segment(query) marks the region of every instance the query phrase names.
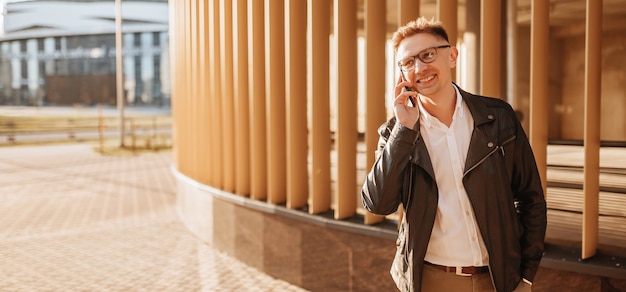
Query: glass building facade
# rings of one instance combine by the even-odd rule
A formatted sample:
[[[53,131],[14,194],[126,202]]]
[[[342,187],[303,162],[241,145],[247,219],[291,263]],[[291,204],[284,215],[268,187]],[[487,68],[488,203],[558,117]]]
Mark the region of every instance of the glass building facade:
[[[82,104],[89,105],[100,103],[112,105],[116,103],[116,77],[115,10],[113,1],[89,1],[81,4],[74,1],[32,1],[26,2],[7,3],[4,12],[4,33],[0,39],[0,105],[63,105]],[[122,8],[124,92],[127,104],[169,106],[170,97],[168,61],[168,18],[166,1],[124,1]],[[63,14],[56,15],[56,20],[48,16],[50,24],[32,14],[48,14],[50,5],[75,12],[67,20]],[[146,19],[141,9],[149,14],[151,19]],[[80,19],[88,19],[87,24]],[[93,8],[98,8],[95,14]]]

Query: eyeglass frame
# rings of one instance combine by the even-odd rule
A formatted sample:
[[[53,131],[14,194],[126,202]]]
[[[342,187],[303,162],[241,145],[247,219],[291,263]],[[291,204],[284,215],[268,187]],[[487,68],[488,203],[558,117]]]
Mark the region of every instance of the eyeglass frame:
[[[398,61],[397,64],[401,71],[406,72],[411,70],[406,70],[402,68],[402,61],[403,61],[411,57],[416,65],[417,63],[416,59],[419,59],[422,63],[427,64],[434,62],[437,59],[438,55],[438,49],[447,48],[451,48],[451,44],[447,44],[445,45],[435,46],[426,48],[418,52],[416,55],[405,57]],[[425,62],[420,56],[422,53],[433,48],[435,51],[435,55],[436,55],[434,59],[428,62]]]

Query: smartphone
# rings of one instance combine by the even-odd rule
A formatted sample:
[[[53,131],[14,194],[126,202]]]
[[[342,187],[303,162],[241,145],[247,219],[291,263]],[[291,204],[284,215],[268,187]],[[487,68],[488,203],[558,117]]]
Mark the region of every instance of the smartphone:
[[[412,107],[416,107],[415,101],[412,95],[411,97],[410,95],[409,100],[409,101]],[[400,71],[401,76],[402,80],[402,81],[406,82],[407,80],[405,76],[403,71],[401,70]],[[406,91],[413,91],[411,87],[405,86]]]

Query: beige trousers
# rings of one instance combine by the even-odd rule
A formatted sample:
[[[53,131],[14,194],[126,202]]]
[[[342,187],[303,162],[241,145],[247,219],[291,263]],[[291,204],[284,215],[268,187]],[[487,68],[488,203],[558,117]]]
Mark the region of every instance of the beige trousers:
[[[422,280],[422,292],[445,292],[449,291],[460,292],[486,292],[495,291],[489,273],[480,274],[472,276],[459,276],[453,273],[446,272],[430,266],[425,265]],[[532,286],[520,280],[520,283],[514,291],[515,292],[530,292]]]

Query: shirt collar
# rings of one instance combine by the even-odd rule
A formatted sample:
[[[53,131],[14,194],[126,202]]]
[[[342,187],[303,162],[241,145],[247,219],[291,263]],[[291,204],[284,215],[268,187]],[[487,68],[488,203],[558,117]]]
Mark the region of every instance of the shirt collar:
[[[463,102],[461,94],[458,88],[455,84],[453,84],[456,94],[455,111],[454,116],[459,116],[459,118],[461,118],[465,116],[465,110],[463,106],[462,107]],[[432,126],[433,119],[437,119],[436,118],[426,111],[426,110],[423,106],[421,99],[418,98],[418,104],[421,115],[424,117],[424,124],[427,128]]]

